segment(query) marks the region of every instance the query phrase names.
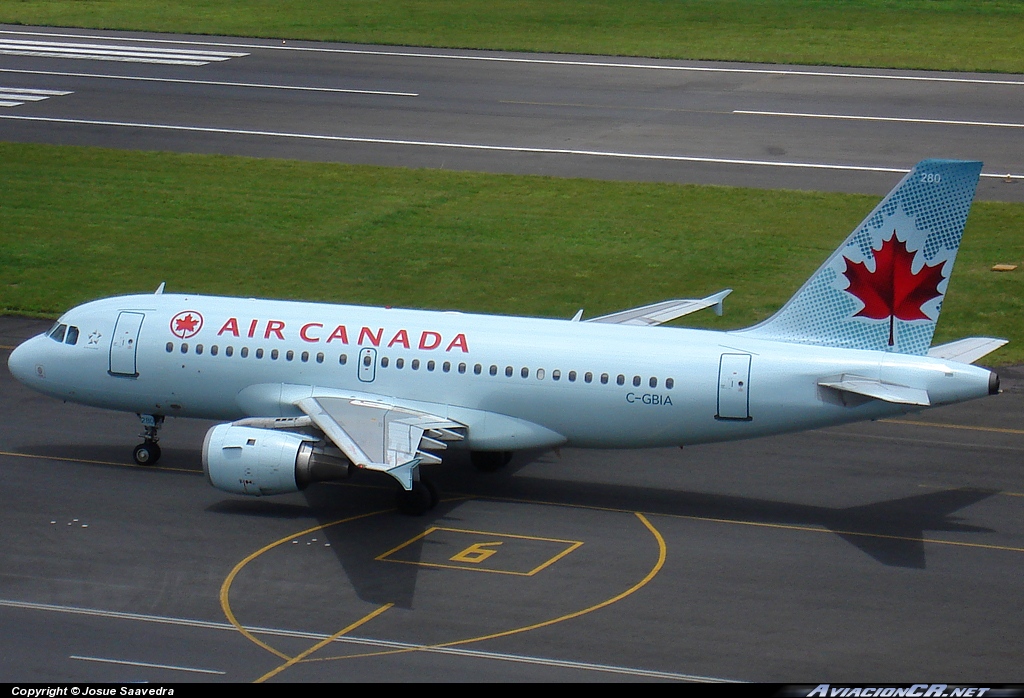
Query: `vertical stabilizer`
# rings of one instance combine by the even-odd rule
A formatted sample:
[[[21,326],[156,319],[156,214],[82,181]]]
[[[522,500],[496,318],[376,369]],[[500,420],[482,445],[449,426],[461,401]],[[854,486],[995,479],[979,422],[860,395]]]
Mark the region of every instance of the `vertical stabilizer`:
[[[983,163],[970,161],[926,160],[917,164],[787,303],[767,321],[741,332],[760,338],[807,344],[925,355],[929,348]]]

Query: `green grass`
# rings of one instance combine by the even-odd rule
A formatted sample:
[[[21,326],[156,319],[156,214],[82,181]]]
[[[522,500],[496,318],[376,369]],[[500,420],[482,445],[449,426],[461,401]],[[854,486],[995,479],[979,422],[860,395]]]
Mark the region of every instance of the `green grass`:
[[[688,317],[687,324],[723,328],[744,327],[768,316],[786,300],[878,201],[868,196],[461,173],[240,158],[0,143],[0,310],[53,316],[80,302],[107,295],[150,291],[165,280],[168,291],[272,297],[564,317],[584,306],[589,316],[668,298],[701,296],[727,287],[735,288],[722,319],[708,312]],[[995,262],[1021,262],[1024,204],[975,203],[936,338],[938,342],[970,335],[1005,336],[1014,342],[991,359],[1003,363],[1024,362],[1024,272],[994,273],[988,270]]]
[[[979,71],[1024,72],[1024,4],[1018,0],[491,0],[324,0],[315,3],[304,0],[6,0],[0,4],[0,22],[391,44],[746,61]]]

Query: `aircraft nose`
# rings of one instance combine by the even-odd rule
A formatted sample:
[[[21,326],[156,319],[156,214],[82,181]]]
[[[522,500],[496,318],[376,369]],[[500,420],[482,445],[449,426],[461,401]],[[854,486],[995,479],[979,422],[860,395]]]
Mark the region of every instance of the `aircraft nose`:
[[[28,340],[14,349],[10,355],[8,361],[8,367],[12,375],[20,382],[26,385],[30,385],[30,381],[35,378],[37,370],[34,360],[32,346],[34,340]]]

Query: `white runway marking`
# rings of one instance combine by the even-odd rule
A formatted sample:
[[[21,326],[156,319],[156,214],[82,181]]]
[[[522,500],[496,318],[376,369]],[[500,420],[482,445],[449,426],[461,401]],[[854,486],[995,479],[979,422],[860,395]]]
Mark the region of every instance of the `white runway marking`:
[[[10,107],[19,106],[27,102],[35,102],[44,100],[54,96],[63,96],[73,94],[71,91],[65,91],[41,89],[15,88],[0,87],[0,107]]]
[[[815,118],[820,119],[884,122],[970,126],[1011,128],[1024,128],[1024,123],[971,121],[897,117],[882,117],[851,115],[800,113],[765,111],[745,110],[733,110],[733,114],[785,117]]]
[[[906,174],[910,169],[879,166],[865,166],[831,163],[793,162],[729,158],[571,149],[442,142],[412,140],[295,133],[259,130],[111,121],[10,115],[0,115],[0,119],[125,128],[280,138],[304,140],[443,148],[466,150],[583,156],[640,160],[668,161],[751,166]],[[1024,174],[983,174],[982,177],[1024,179]]]
[[[225,675],[224,671],[201,669],[197,668],[158,664],[105,658],[71,655],[70,658],[76,660],[140,667],[172,670],[204,674]]]
[[[321,87],[299,86],[272,84],[217,81],[117,75],[17,69],[0,68],[0,73],[7,73],[87,78],[185,84],[270,89],[334,93],[343,93],[390,96],[418,97],[419,93]]]
[[[1024,87],[1024,79],[937,76],[931,75],[903,75],[895,73],[863,73],[839,71],[775,68],[669,65],[657,63],[633,63],[623,62],[523,57],[509,56],[438,53],[392,50],[353,49],[284,45],[162,39],[144,39],[8,30],[0,30],[0,34],[11,34],[68,38],[94,39],[101,38],[107,41],[144,41],[164,44],[210,46],[252,50],[266,49],[270,50],[388,56],[427,59],[457,60],[552,65],[609,68],[637,69],[788,76],[869,79],[990,85],[1004,85]]]
[[[618,666],[473,650],[451,647],[447,648],[348,636],[334,640],[339,643],[373,647],[379,649],[410,650],[464,657],[557,667],[588,671],[683,681],[694,681],[714,683],[739,683],[736,681],[722,678]],[[67,606],[0,599],[0,607],[4,607],[98,617],[238,632],[234,626],[225,622],[214,622]],[[322,640],[330,636],[325,634],[246,626],[246,630],[255,634],[314,640]],[[130,663],[96,658],[72,657],[88,661],[108,661],[112,663]],[[132,662],[133,665],[173,668],[160,665],[144,665]]]
[[[248,53],[200,50],[190,50],[133,46],[129,47],[113,44],[100,44],[10,39],[0,39],[0,54],[9,55],[93,60],[159,64],[199,66],[249,55]],[[80,38],[64,35],[53,35],[68,38]]]

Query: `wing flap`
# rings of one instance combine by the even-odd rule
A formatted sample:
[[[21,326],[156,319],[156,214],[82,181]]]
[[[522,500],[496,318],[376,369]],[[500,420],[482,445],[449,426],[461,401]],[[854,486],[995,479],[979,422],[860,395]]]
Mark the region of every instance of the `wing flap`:
[[[422,463],[440,463],[441,459],[429,451],[446,449],[446,442],[464,439],[465,425],[430,414],[385,403],[358,399],[323,397],[307,397],[295,403],[357,467],[386,472],[392,475],[407,489],[411,489],[414,468]]]
[[[625,310],[591,319],[585,321],[592,322],[641,326],[653,326],[662,324],[709,307],[714,307],[716,315],[722,315],[724,298],[731,293],[732,289],[727,289],[717,293],[701,299],[682,299],[670,300],[636,308]],[[580,312],[573,320],[579,321]]]

